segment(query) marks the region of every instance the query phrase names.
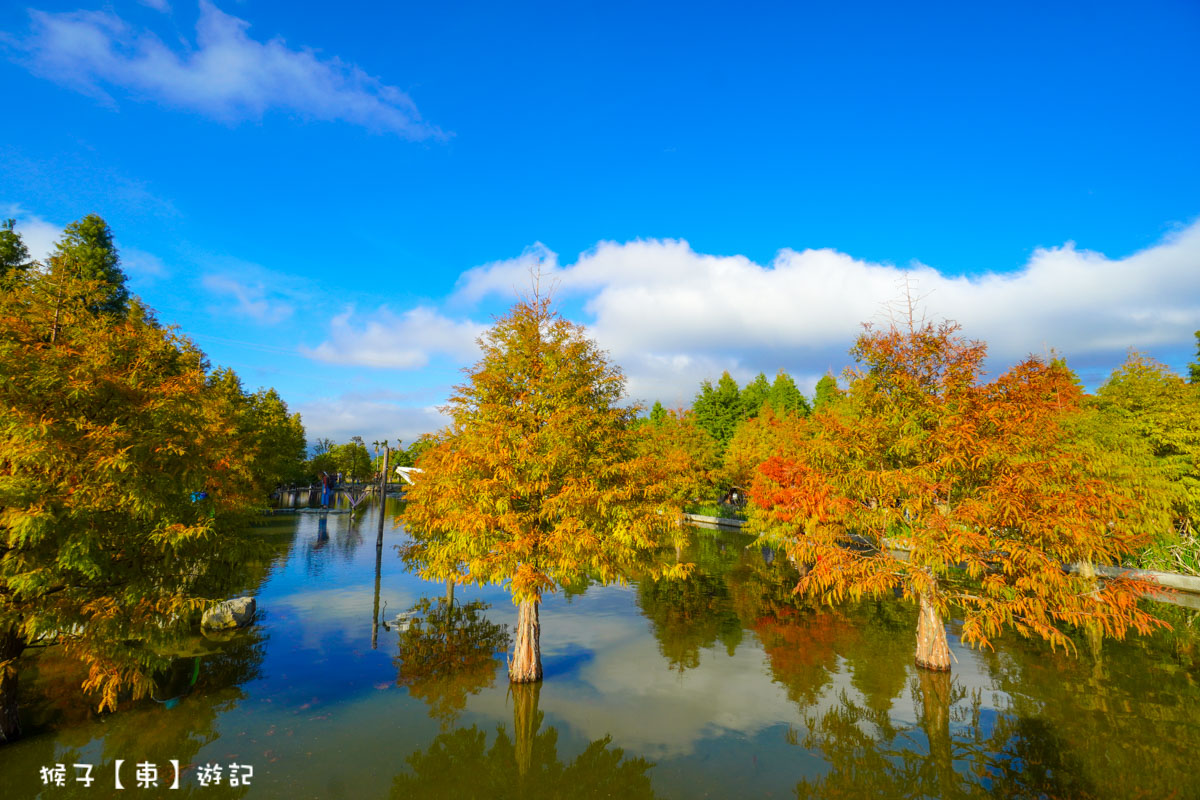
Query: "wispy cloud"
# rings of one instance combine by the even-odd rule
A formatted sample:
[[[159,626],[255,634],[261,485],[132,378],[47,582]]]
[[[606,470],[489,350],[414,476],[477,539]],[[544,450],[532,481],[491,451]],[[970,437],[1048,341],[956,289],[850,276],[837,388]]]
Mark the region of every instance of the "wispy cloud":
[[[160,258],[153,254],[136,248],[125,248],[120,252],[122,267],[130,277],[148,280],[163,278],[169,276],[169,271]]]
[[[268,290],[268,282],[251,278],[237,277],[231,274],[206,274],[201,279],[201,286],[215,297],[219,303],[214,309],[218,311],[224,311],[248,318],[261,324],[276,324],[290,317],[296,311],[293,303],[281,296]]]
[[[444,136],[439,129],[423,121],[412,99],[404,92],[335,57],[322,59],[313,49],[290,47],[281,37],[263,41],[248,36],[249,22],[224,13],[207,0],[201,0],[195,43],[170,46],[149,30],[134,28],[114,13],[85,11],[54,13],[31,10],[31,32],[18,45],[33,72],[111,103],[110,90],[119,89],[178,108],[193,110],[226,121],[260,118],[272,108],[288,111],[313,119],[346,122],[412,139]],[[166,6],[162,0],[151,0],[151,7]]]
[[[301,352],[309,357],[332,363],[402,369],[411,369],[425,366],[434,355],[447,355],[462,361],[472,360],[478,355],[475,341],[484,329],[484,325],[468,320],[454,320],[429,307],[419,307],[397,314],[384,307],[361,318],[350,308],[330,321],[330,338],[313,348],[302,347]]]

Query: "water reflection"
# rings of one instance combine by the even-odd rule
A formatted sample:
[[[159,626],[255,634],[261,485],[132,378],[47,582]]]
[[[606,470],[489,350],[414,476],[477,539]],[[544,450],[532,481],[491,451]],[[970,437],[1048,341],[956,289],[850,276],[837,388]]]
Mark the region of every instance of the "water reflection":
[[[275,557],[241,565],[226,576],[236,592],[257,594],[262,615],[256,627],[219,642],[182,627],[141,629],[138,637],[115,639],[109,655],[145,669],[152,696],[107,716],[95,714],[96,698],[79,690],[87,671],[52,648],[37,655],[22,682],[28,739],[0,749],[3,797],[127,797],[110,786],[114,759],[181,762],[187,769],[179,795],[195,790],[198,764],[238,760],[256,765],[253,797],[399,797],[632,796],[969,797],[1200,797],[1193,755],[1200,747],[1200,672],[1195,635],[1183,633],[1092,646],[1080,636],[1078,659],[1017,638],[997,639],[995,652],[965,650],[949,630],[957,664],[951,680],[913,668],[913,608],[892,601],[862,602],[832,610],[800,602],[791,591],[799,575],[788,561],[738,534],[697,532],[660,555],[697,564],[694,580],[579,589],[547,599],[546,684],[510,693],[501,657],[515,613],[502,588],[458,586],[457,597],[406,572],[393,551],[405,534],[387,527],[383,549],[354,545],[354,531],[365,529],[375,541],[378,505],[372,503],[360,524],[347,515],[281,514],[264,533]],[[91,761],[106,786],[42,789],[39,766]],[[225,786],[203,788],[203,797],[238,796]],[[1176,623],[1185,632],[1192,621],[1182,609]]]
[[[1078,657],[1047,651],[1026,640],[1012,639],[985,657],[997,689],[1005,693],[1010,713],[1022,722],[1033,743],[1048,737],[1065,744],[1072,766],[1082,775],[1105,777],[1094,782],[1106,797],[1194,797],[1200,795],[1194,776],[1194,755],[1200,748],[1200,664],[1195,636],[1181,638],[1177,635],[1107,643],[1096,649],[1088,645],[1086,636],[1077,637]],[[1031,743],[1020,754],[1020,761],[1037,764],[1055,755],[1047,749],[1028,754],[1036,745]],[[1195,612],[1158,607],[1156,613],[1174,613],[1176,625],[1185,625]]]
[[[330,559],[337,558],[346,563],[352,562],[364,540],[361,530],[361,514],[355,512],[333,515],[316,512],[305,515],[317,518],[315,534],[305,543],[305,560],[307,573],[314,577],[322,575],[328,567]]]
[[[642,758],[626,757],[622,748],[612,747],[608,737],[590,742],[578,756],[566,763],[558,754],[558,730],[553,727],[543,727],[543,714],[539,711],[540,684],[514,684],[509,688],[513,709],[513,735],[501,724],[491,746],[487,746],[487,733],[474,725],[438,735],[427,749],[412,754],[406,759],[410,772],[394,777],[391,798],[437,798],[468,797],[542,799],[557,798],[604,798],[649,799],[655,797],[648,772],[654,765]]]
[[[919,670],[911,683],[912,700],[917,711],[916,724],[897,725],[888,716],[854,701],[847,692],[842,692],[835,707],[806,719],[807,736],[792,738],[792,743],[821,753],[831,768],[822,777],[804,778],[796,785],[797,798],[869,797],[1004,798],[1093,798],[1101,796],[1067,745],[1042,722],[986,708],[980,691],[973,692],[968,701],[966,690],[948,674]]]
[[[468,696],[494,684],[498,663],[497,656],[506,652],[510,641],[506,625],[493,624],[484,614],[491,605],[476,600],[465,604],[454,604],[451,598],[423,598],[404,615],[399,637],[399,655],[394,661],[397,671],[397,684],[406,687],[410,695],[421,699],[429,706],[431,714],[441,722],[444,729],[454,722],[465,705]]]
[[[34,730],[54,726],[60,729],[58,736],[33,735],[10,746],[27,768],[4,770],[4,797],[29,798],[45,791],[38,767],[62,763],[68,767],[66,786],[53,788],[53,797],[122,797],[115,789],[116,760],[125,760],[121,774],[127,788],[136,792],[135,762],[149,762],[158,766],[160,788],[165,790],[173,778],[171,760],[179,761],[182,773],[179,789],[169,791],[172,796],[190,796],[198,790],[203,797],[231,798],[245,796],[246,787],[199,787],[192,781],[201,750],[221,738],[219,720],[247,698],[243,685],[260,678],[267,639],[254,627],[217,643],[196,634],[179,634],[171,643],[160,639],[156,646],[168,645],[170,650],[163,653],[163,666],[152,673],[152,698],[132,706],[138,724],[103,724],[109,715],[97,715],[94,703],[81,703],[79,685],[86,672],[79,663],[54,650],[38,656],[29,683],[38,700],[29,711]],[[75,763],[92,764],[92,787],[76,782]],[[103,725],[103,736],[96,740],[97,726]],[[128,710],[115,717],[120,721]]]

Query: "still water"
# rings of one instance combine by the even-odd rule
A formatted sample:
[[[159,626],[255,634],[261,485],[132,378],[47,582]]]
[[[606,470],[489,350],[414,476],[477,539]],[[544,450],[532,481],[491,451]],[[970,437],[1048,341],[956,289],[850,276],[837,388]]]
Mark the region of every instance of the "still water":
[[[544,684],[510,690],[502,657],[516,616],[508,595],[496,588],[457,587],[449,604],[445,587],[406,573],[394,550],[405,534],[390,526],[391,500],[381,559],[376,572],[377,504],[355,515],[277,514],[258,530],[274,547],[270,564],[247,565],[247,591],[258,600],[258,624],[222,642],[195,636],[179,641],[151,699],[124,704],[118,713],[98,715],[78,691],[82,675],[48,649],[22,674],[25,740],[0,749],[0,796],[14,797],[474,798],[909,797],[1200,798],[1200,703],[1198,653],[1193,634],[1179,632],[1097,646],[1080,638],[1076,657],[1012,637],[983,652],[960,646],[951,623],[952,677],[920,673],[912,666],[915,614],[895,601],[863,603],[834,611],[808,608],[787,591],[797,578],[786,561],[739,534],[694,530],[673,557],[697,564],[687,582],[638,581],[619,587],[592,586],[549,597],[541,609]],[[137,789],[136,764],[157,765],[158,789]],[[65,786],[43,786],[39,768],[66,765]],[[253,769],[249,785],[227,785],[232,764]],[[208,765],[222,766],[222,784],[200,785]],[[92,764],[90,788],[76,782],[75,764]],[[1166,606],[1177,626],[1187,628],[1192,613]],[[181,769],[180,789],[171,789],[174,759]],[[114,789],[117,759],[126,790]]]

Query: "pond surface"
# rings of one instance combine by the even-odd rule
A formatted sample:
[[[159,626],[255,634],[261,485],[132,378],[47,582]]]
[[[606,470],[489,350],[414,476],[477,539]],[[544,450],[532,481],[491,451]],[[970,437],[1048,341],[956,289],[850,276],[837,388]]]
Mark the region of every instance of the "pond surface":
[[[960,646],[952,623],[953,676],[919,673],[912,665],[916,616],[908,605],[886,600],[821,611],[797,602],[788,592],[797,577],[788,563],[739,534],[694,530],[678,552],[663,555],[697,563],[691,580],[587,588],[547,598],[541,610],[544,683],[510,690],[502,655],[517,614],[500,588],[458,587],[450,605],[444,587],[406,574],[394,548],[405,535],[388,524],[376,573],[377,505],[358,515],[275,515],[259,530],[275,547],[269,568],[248,569],[248,590],[259,600],[259,623],[224,643],[195,636],[179,643],[151,698],[100,716],[79,691],[79,671],[46,650],[22,674],[22,698],[27,739],[0,749],[0,793],[4,798],[168,796],[280,798],[603,797],[1045,797],[1200,798],[1200,697],[1195,637],[1177,633],[1096,646],[1080,639],[1077,658],[1011,636],[984,653]],[[136,764],[156,764],[160,789],[137,789]],[[65,786],[43,786],[40,768],[66,765]],[[253,767],[249,786],[228,786],[230,764]],[[222,784],[201,785],[207,764],[222,766]],[[75,764],[92,764],[93,786],[77,783]],[[183,771],[179,790],[169,790],[174,759]],[[113,788],[117,759],[123,760],[124,792]],[[1163,607],[1183,627],[1192,612]]]

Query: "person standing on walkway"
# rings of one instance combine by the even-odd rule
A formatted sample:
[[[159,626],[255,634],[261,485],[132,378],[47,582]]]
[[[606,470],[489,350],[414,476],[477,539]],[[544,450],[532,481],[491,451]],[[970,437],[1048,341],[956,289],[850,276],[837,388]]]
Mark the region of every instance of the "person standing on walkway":
[[[324,509],[329,507],[331,494],[332,478],[328,473],[323,471],[321,474],[322,492],[321,499],[321,507]]]

